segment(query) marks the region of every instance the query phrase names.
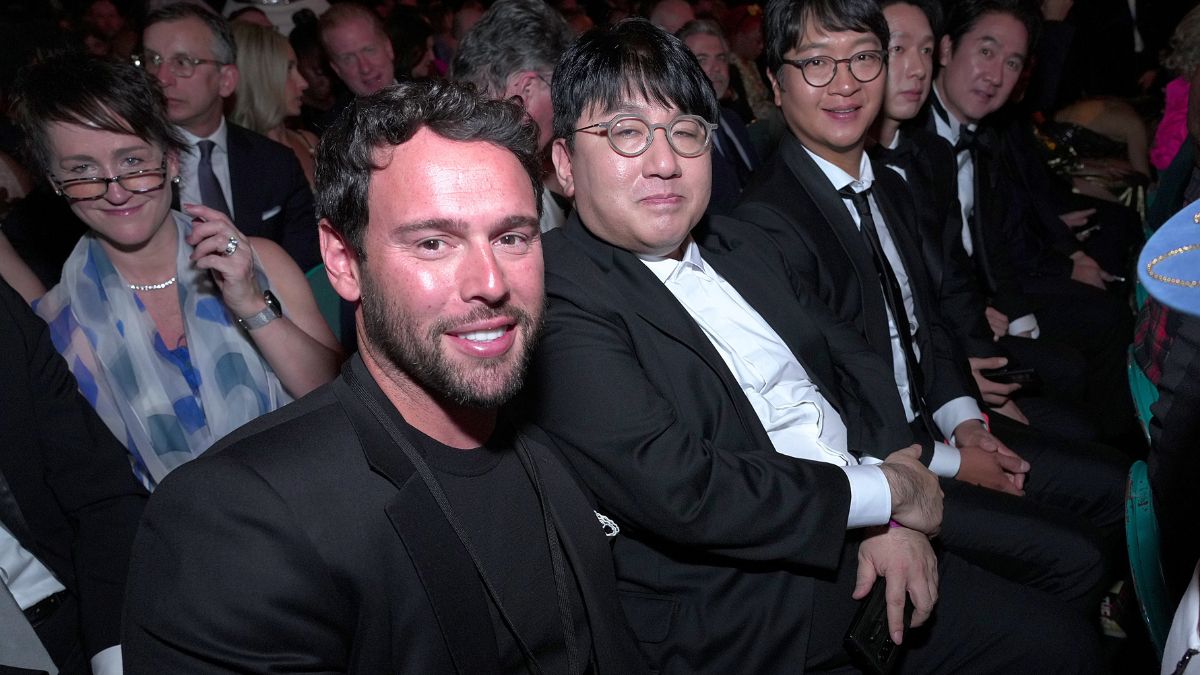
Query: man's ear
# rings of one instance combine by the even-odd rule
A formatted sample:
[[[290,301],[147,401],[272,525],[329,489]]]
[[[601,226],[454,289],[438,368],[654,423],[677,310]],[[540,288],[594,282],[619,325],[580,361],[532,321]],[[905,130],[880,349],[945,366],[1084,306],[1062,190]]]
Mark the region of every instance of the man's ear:
[[[319,231],[319,240],[322,256],[330,283],[339,296],[351,303],[358,302],[361,296],[360,275],[360,264],[357,255],[342,235],[334,230],[328,219],[321,219],[318,225]]]
[[[775,73],[768,70],[767,75],[773,93],[774,103],[777,107],[781,107],[781,95],[783,91],[781,86],[778,81]]]
[[[943,35],[939,44],[939,62],[942,67],[946,67],[950,62],[953,52],[953,46],[950,37],[947,35]]]
[[[240,74],[236,64],[229,64],[220,66],[219,85],[218,93],[221,98],[227,98],[233,95],[236,89],[239,79]]]
[[[551,150],[553,163],[557,179],[563,190],[564,197],[574,198],[573,168],[570,155],[565,138],[556,138],[552,143]]]

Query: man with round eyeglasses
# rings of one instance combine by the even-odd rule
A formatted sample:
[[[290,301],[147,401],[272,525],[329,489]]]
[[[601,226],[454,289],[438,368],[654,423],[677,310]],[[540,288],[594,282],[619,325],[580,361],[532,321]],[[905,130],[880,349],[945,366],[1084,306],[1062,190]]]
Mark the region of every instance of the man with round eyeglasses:
[[[303,271],[320,264],[312,192],[294,155],[286,148],[260,135],[226,121],[223,103],[237,88],[236,47],[227,21],[202,6],[178,2],[153,11],[146,19],[142,51],[132,60],[158,80],[166,99],[168,117],[182,132],[191,150],[180,157],[181,171],[177,204],[202,204],[227,214],[241,232],[274,240],[292,256]]]
[[[841,643],[857,606],[879,575],[902,580],[919,575],[930,583],[913,583],[913,628],[926,621],[940,591],[927,535],[941,526],[941,494],[934,475],[922,466],[895,394],[882,395],[891,371],[849,327],[835,323],[823,306],[794,287],[775,248],[751,229],[716,216],[702,223],[710,188],[710,154],[716,99],[703,73],[683,44],[639,19],[585,36],[565,54],[554,75],[555,167],[578,209],[565,226],[545,235],[547,311],[544,338],[535,355],[527,404],[536,422],[560,442],[570,463],[627,536],[615,542],[614,554],[622,603],[643,655],[658,672],[735,672],[780,673],[840,668],[851,662]],[[955,632],[973,599],[998,604],[1008,587],[959,563],[945,582],[957,600],[929,632],[917,633],[904,672],[950,672],[966,662],[942,657],[959,649],[987,672],[1006,662],[987,630]],[[902,583],[882,624],[895,642],[906,644]],[[713,237],[716,222],[728,223],[720,237]],[[748,250],[751,262],[732,255]]]

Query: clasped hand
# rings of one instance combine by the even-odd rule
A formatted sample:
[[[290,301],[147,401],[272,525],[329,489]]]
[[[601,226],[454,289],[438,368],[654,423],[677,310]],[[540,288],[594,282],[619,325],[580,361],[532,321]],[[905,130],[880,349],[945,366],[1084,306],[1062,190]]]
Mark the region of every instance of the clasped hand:
[[[911,620],[911,627],[920,626],[928,619],[938,598],[938,574],[937,561],[928,538],[921,533],[904,527],[877,528],[877,532],[867,537],[859,547],[857,577],[853,598],[862,599],[869,593],[878,576],[884,576],[886,581],[885,593],[889,633],[894,643],[901,644],[903,640],[905,596],[911,598],[914,608]]]

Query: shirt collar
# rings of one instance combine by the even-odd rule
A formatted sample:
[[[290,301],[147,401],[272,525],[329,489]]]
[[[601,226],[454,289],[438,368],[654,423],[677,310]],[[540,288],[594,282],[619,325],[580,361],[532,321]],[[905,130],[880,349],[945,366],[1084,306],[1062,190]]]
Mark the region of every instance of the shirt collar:
[[[860,156],[859,178],[855,178],[839,167],[811,152],[805,147],[805,151],[814,161],[837,191],[850,185],[855,192],[861,192],[870,189],[875,179],[869,158],[865,152]]]
[[[957,119],[954,114],[949,112],[944,100],[940,93],[937,83],[932,86],[932,94],[936,97],[939,104],[947,112],[945,120],[935,111],[931,111],[934,117],[939,130],[945,129],[949,129],[949,136],[945,136],[952,144],[958,141],[961,131],[962,124]],[[979,125],[975,124],[969,124],[965,126],[970,130],[975,131]]]
[[[706,273],[706,265],[694,240],[689,237],[688,243],[680,260],[675,260],[669,257],[635,254],[663,284],[678,277],[684,269],[693,268],[702,273]]]
[[[221,150],[227,152],[227,140],[228,130],[225,119],[222,115],[218,128],[213,133],[206,137],[200,137],[193,134],[182,127],[177,127],[188,143],[189,149],[193,152],[200,140],[210,140],[214,142],[216,148]]]

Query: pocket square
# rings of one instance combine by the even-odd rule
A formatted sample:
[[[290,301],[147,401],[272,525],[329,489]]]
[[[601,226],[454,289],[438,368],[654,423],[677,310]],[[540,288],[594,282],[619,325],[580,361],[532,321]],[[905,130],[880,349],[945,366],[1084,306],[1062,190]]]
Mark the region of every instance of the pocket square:
[[[276,206],[262,213],[261,220],[265,221],[273,217],[281,212],[281,206]]]

